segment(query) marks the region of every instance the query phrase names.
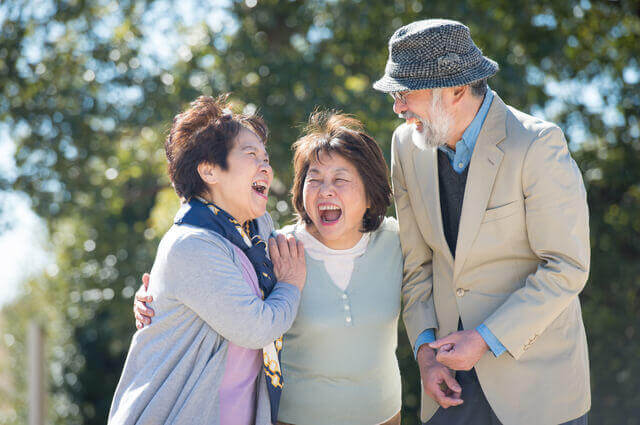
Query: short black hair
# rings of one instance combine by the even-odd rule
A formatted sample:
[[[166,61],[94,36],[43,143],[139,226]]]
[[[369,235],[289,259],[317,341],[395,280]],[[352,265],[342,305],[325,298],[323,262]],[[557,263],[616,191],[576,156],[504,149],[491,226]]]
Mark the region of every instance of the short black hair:
[[[228,93],[217,97],[201,96],[191,103],[190,108],[175,116],[168,136],[165,142],[165,150],[168,163],[168,174],[177,195],[186,200],[194,196],[202,195],[205,191],[206,187],[197,170],[198,165],[203,162],[217,165],[226,171],[228,153],[232,149],[234,140],[242,128],[246,128],[256,134],[262,143],[266,144],[267,136],[267,128],[262,118],[256,115],[238,114],[231,112]]]

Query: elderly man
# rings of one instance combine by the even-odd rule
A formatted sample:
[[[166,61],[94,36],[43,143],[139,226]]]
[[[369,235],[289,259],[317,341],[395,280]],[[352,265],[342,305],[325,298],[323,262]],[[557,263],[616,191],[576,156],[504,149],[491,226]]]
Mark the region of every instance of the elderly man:
[[[590,389],[587,345],[578,296],[588,277],[590,251],[586,195],[580,171],[570,155],[563,133],[557,126],[509,107],[487,85],[487,79],[498,71],[498,64],[483,56],[472,40],[468,28],[457,21],[423,20],[401,27],[391,38],[385,75],[373,85],[375,89],[392,94],[395,112],[407,121],[394,132],[392,147],[392,173],[401,242],[405,258],[403,292],[404,310],[403,319],[419,365],[423,390],[421,420],[431,425],[484,424],[586,424],[586,414],[590,407]]]

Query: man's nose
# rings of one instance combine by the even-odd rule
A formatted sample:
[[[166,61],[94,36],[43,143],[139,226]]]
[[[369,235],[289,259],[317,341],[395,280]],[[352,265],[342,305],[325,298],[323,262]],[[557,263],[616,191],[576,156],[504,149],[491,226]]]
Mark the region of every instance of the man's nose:
[[[394,113],[399,114],[404,112],[408,109],[407,108],[406,104],[403,104],[399,99],[395,99],[394,101],[393,108]]]

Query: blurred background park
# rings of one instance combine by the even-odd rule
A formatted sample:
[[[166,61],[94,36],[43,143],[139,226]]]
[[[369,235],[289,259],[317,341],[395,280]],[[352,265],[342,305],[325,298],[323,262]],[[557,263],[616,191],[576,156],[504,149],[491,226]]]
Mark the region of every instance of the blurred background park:
[[[388,38],[400,25],[430,17],[448,17],[467,23],[478,46],[502,68],[489,84],[509,105],[560,124],[582,171],[588,191],[591,219],[592,271],[581,299],[590,348],[593,400],[590,424],[640,424],[640,56],[640,2],[636,0],[348,0],[213,0],[1,0],[0,17],[0,424],[27,423],[27,330],[30,320],[40,324],[45,335],[46,421],[51,424],[103,424],[134,328],[132,297],[144,272],[150,269],[160,237],[170,225],[179,202],[166,177],[163,141],[173,116],[199,95],[232,92],[237,108],[261,112],[271,129],[269,147],[277,178],[268,208],[281,226],[292,218],[287,189],[291,181],[291,147],[309,113],[318,105],[343,110],[360,118],[388,155],[392,131],[401,121],[392,113],[392,99],[371,89],[371,84],[384,72]],[[419,378],[404,331],[400,325],[399,356],[403,374],[403,424],[418,424]]]

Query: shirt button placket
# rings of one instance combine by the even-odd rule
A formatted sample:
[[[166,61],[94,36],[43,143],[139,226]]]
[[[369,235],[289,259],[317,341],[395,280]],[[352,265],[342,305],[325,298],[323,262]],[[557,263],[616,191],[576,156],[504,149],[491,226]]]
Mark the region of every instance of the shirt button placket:
[[[343,293],[341,297],[343,300],[343,307],[345,314],[345,325],[348,327],[353,326],[352,324],[352,320],[351,309],[349,303],[349,298],[347,294]]]

